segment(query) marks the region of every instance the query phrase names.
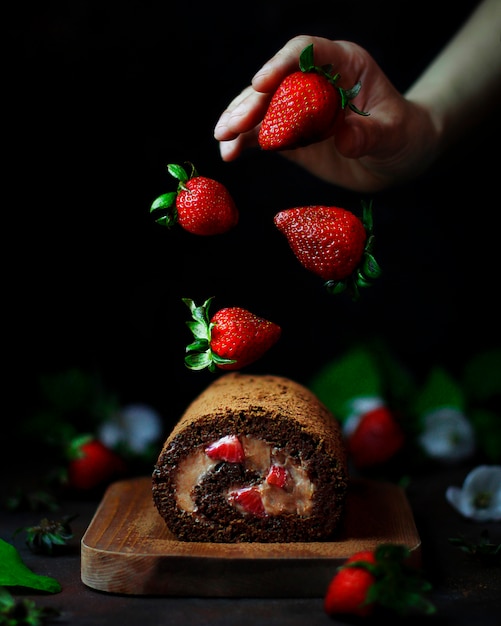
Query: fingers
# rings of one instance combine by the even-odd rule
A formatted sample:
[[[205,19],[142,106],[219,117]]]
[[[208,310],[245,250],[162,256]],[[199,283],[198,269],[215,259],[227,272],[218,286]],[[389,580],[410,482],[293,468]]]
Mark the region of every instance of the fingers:
[[[269,96],[255,91],[250,85],[234,99],[220,117],[214,129],[214,136],[217,141],[228,141],[234,139],[241,133],[247,132],[257,125],[261,120],[266,110],[269,100]]]
[[[226,162],[233,161],[246,149],[258,146],[257,135],[257,130],[254,129],[248,132],[240,134],[233,140],[221,141],[219,145],[220,153],[222,160]]]
[[[258,139],[259,126],[265,114],[273,93],[287,75],[299,69],[299,56],[307,45],[314,44],[315,65],[334,64],[350,68],[357,81],[367,65],[367,53],[357,46],[348,42],[334,41],[325,38],[306,35],[299,35],[288,41],[270,60],[265,63],[252,79],[252,83],[236,96],[221,115],[214,128],[214,137],[220,144],[220,153],[223,160],[228,161],[236,159],[244,149],[258,146]],[[355,123],[353,130],[354,135],[351,140],[347,127],[342,135],[341,144],[341,152],[354,159],[364,152],[366,139]]]
[[[289,74],[299,69],[299,56],[303,49],[311,43],[316,43],[320,38],[305,35],[299,35],[290,40],[268,61],[258,71],[254,76],[252,80],[252,85],[256,91],[267,93],[275,91],[282,80]]]
[[[263,118],[272,95],[285,76],[299,68],[298,59],[301,51],[309,44],[319,38],[301,35],[292,39],[267,62],[261,68],[254,77],[251,85],[246,88],[230,103],[217,122],[214,131],[214,138],[220,142],[232,142],[221,147],[221,152],[228,157],[237,158],[234,156],[241,151],[241,146],[249,147],[257,144],[257,131],[253,133],[249,132],[257,127]],[[246,138],[235,142],[241,133],[250,133]]]

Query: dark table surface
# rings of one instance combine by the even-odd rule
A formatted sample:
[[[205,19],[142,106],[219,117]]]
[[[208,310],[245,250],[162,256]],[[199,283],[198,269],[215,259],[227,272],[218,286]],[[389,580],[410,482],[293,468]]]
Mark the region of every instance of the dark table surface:
[[[15,598],[32,598],[38,605],[57,608],[60,612],[53,622],[78,626],[108,624],[143,626],[165,624],[228,625],[265,624],[269,626],[287,624],[325,625],[351,623],[347,620],[330,617],[323,611],[323,598],[201,598],[193,588],[193,597],[150,597],[110,594],[89,588],[82,581],[80,575],[80,542],[101,500],[78,499],[64,500],[57,514],[48,514],[30,511],[1,512],[0,538],[11,541],[17,529],[35,525],[43,516],[58,519],[66,515],[76,515],[72,523],[73,537],[62,554],[47,556],[31,553],[19,533],[14,541],[25,564],[36,573],[54,577],[61,583],[62,591],[56,594],[35,593],[17,588],[12,591]],[[484,530],[488,530],[490,541],[501,542],[501,523],[480,524],[463,518],[447,503],[444,493],[448,485],[461,485],[470,467],[455,467],[436,470],[412,479],[406,490],[422,544],[422,570],[433,587],[428,597],[437,607],[436,615],[405,618],[406,622],[437,624],[499,626],[501,614],[501,567],[483,562],[453,545],[448,538],[462,536],[477,541]],[[2,477],[2,493],[7,493],[13,474],[5,472]]]

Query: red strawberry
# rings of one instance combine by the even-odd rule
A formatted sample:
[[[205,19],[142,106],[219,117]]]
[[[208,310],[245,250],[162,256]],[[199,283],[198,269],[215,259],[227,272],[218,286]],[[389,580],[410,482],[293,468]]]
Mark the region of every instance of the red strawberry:
[[[419,612],[426,614],[432,614],[437,610],[424,594],[431,589],[431,585],[421,577],[421,571],[409,564],[410,550],[406,546],[397,544],[381,544],[374,550],[362,550],[355,553],[339,567],[328,585],[324,598],[324,609],[330,615],[340,614],[364,617],[371,615],[377,609],[382,608],[403,615]]]
[[[112,480],[126,474],[126,463],[120,456],[97,439],[86,435],[72,441],[68,453],[70,457],[67,474],[68,486],[73,489],[87,491],[106,485]]]
[[[238,307],[230,307],[218,310],[209,320],[209,309],[212,298],[209,298],[202,306],[198,306],[190,299],[182,299],[192,312],[193,321],[186,322],[196,340],[185,348],[188,353],[185,359],[185,363],[189,369],[198,370],[206,368],[213,372],[217,368],[225,370],[237,370],[246,366],[257,360],[277,342],[281,334],[281,327],[274,323],[258,316],[248,310]]]
[[[272,465],[269,470],[266,480],[268,484],[276,486],[282,488],[285,486],[287,479],[287,470],[282,466],[276,465]]]
[[[266,514],[260,493],[259,488],[255,486],[246,487],[232,491],[229,495],[230,501],[238,505],[246,513],[259,517],[264,517]]]
[[[286,237],[290,247],[301,264],[308,270],[318,275],[326,281],[325,285],[330,293],[339,293],[347,288],[351,289],[354,298],[359,296],[358,288],[371,285],[371,280],[380,275],[380,269],[371,252],[373,244],[372,225],[372,205],[363,203],[363,220],[344,208],[329,206],[307,206],[284,210],[275,215],[274,222],[279,231]]]
[[[168,172],[179,181],[177,191],[164,194],[158,197],[151,206],[150,213],[156,211],[162,211],[163,215],[156,219],[157,223],[169,227],[178,222],[186,230],[191,233],[205,236],[225,233],[238,223],[239,216],[237,208],[233,199],[226,187],[216,180],[198,175],[195,167],[190,163],[192,170],[189,176],[183,167],[173,164],[168,164]]]
[[[233,435],[227,435],[209,445],[205,450],[205,452],[210,459],[224,461],[232,463],[242,463],[245,457],[243,446],[237,436]]]
[[[344,565],[340,567],[330,582],[324,597],[324,609],[329,615],[340,614],[349,614],[363,617],[372,614],[375,604],[368,599],[369,591],[374,584],[376,579],[370,568],[376,564],[375,552],[368,550],[364,550],[356,553],[346,560]],[[360,561],[361,567],[355,566],[346,567],[346,565]]]
[[[350,101],[359,93],[361,86],[360,82],[347,91],[336,85],[340,74],[333,75],[331,65],[319,67],[314,65],[313,43],[302,51],[299,60],[299,70],[287,76],[281,83],[273,95],[261,125],[258,138],[260,147],[265,150],[284,150],[308,145],[325,139],[333,134],[335,123],[340,112],[348,106],[360,115],[369,115],[358,110]]]
[[[403,446],[405,439],[404,432],[391,411],[385,406],[380,406],[362,415],[357,426],[347,439],[347,446],[348,452],[356,468],[364,468],[384,463],[390,460]]]

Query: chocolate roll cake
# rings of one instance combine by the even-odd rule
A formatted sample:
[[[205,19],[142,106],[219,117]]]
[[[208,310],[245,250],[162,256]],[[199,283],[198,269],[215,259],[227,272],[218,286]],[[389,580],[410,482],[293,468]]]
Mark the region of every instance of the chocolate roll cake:
[[[159,456],[152,475],[152,492],[155,506],[176,538],[182,541],[223,542],[280,542],[325,540],[332,537],[343,515],[348,482],[346,455],[339,424],[329,410],[305,387],[284,377],[261,375],[247,375],[237,372],[223,375],[205,389],[189,406],[167,439]]]

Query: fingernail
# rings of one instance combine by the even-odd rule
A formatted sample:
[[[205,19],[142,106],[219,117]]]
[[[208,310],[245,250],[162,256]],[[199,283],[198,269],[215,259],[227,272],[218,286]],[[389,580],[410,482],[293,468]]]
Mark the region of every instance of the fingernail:
[[[217,122],[215,127],[215,131],[220,130],[224,128],[226,128],[228,117],[229,119],[229,113],[226,111],[222,113],[222,114]]]

